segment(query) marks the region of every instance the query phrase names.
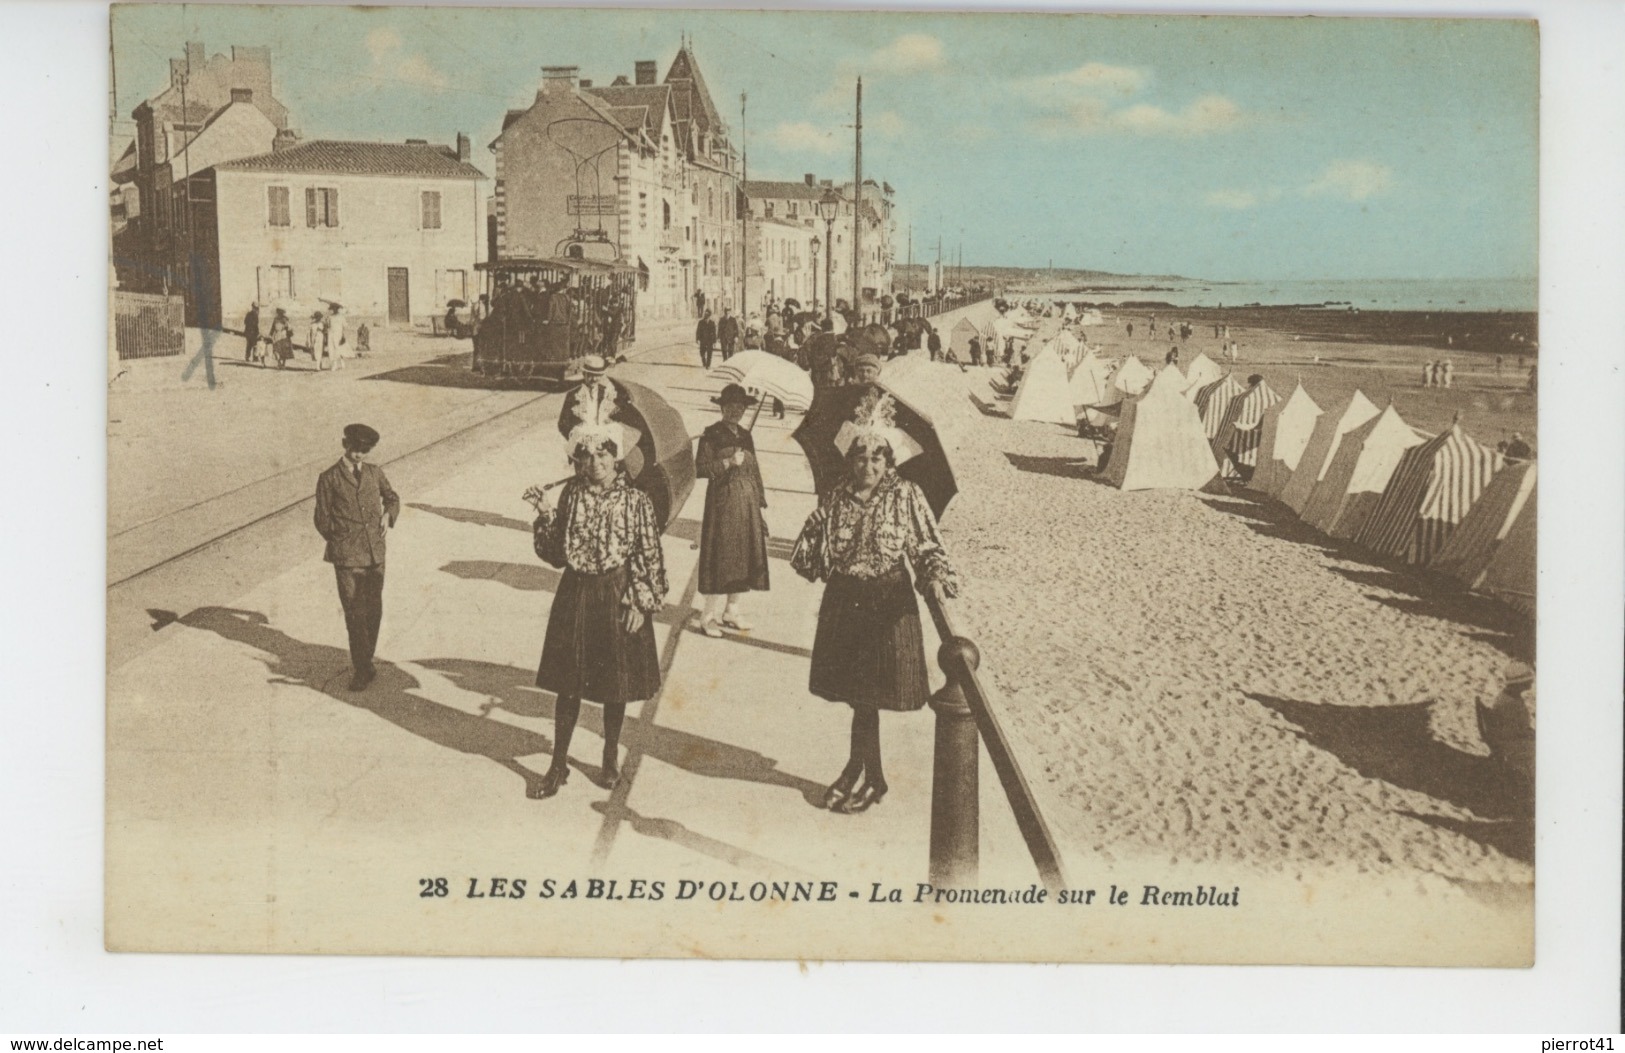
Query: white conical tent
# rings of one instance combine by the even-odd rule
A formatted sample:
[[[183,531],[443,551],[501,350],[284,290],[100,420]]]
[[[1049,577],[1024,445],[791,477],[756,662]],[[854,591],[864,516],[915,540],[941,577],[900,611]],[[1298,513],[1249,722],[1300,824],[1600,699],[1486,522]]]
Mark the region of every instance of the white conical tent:
[[[1333,538],[1352,538],[1364,524],[1376,506],[1406,450],[1425,441],[1429,437],[1410,428],[1391,404],[1375,417],[1343,436],[1324,477],[1317,483],[1301,516],[1302,521]]]
[[[1268,409],[1281,401],[1280,396],[1265,381],[1261,380],[1232,402],[1214,444],[1217,455],[1228,457],[1235,465],[1256,469],[1261,436],[1260,427],[1263,415]]]
[[[1200,489],[1213,479],[1218,470],[1194,407],[1181,396],[1178,371],[1165,370],[1158,374],[1142,396],[1127,399],[1123,404],[1122,417],[1104,474],[1106,481],[1124,491],[1161,488]]]
[[[1055,337],[1052,344],[1061,356],[1064,363],[1069,370],[1076,366],[1084,351],[1083,344],[1070,329],[1062,328]]]
[[[1104,324],[1104,319],[1102,314],[1098,309],[1090,308],[1081,312],[1079,316],[1079,324],[1083,326],[1100,326]]]
[[[1110,386],[1124,396],[1138,395],[1145,391],[1155,377],[1152,372],[1137,356],[1129,355],[1117,367],[1111,375]]]
[[[1352,395],[1336,404],[1317,419],[1296,469],[1281,491],[1279,498],[1301,516],[1313,490],[1326,473],[1338,445],[1343,435],[1376,417],[1380,411],[1357,389]]]
[[[1223,375],[1221,368],[1203,352],[1198,352],[1185,367],[1186,381],[1186,397],[1194,400],[1197,393],[1202,388],[1220,379]]]
[[[1070,373],[1069,384],[1071,402],[1075,408],[1098,405],[1118,399],[1109,393],[1109,376],[1105,364],[1090,350]]]
[[[1476,588],[1481,582],[1494,554],[1526,508],[1534,515],[1537,477],[1536,461],[1512,463],[1493,476],[1486,488],[1442,548],[1436,553],[1430,565],[1433,569],[1456,578],[1469,588]]]
[[[1323,412],[1299,383],[1288,398],[1265,410],[1260,426],[1260,442],[1257,456],[1258,466],[1251,481],[1251,488],[1277,498],[1297,467],[1316,422]]]
[[[1066,368],[1052,344],[1042,349],[1028,364],[1011,404],[1010,415],[1011,420],[1033,420],[1075,426],[1077,417],[1072,400]]]
[[[950,351],[963,362],[970,362],[970,339],[980,337],[977,327],[968,317],[961,317],[950,332],[949,345]]]
[[[1380,555],[1415,563],[1429,562],[1479,498],[1493,475],[1504,466],[1504,458],[1496,451],[1466,436],[1454,422],[1446,431],[1404,453],[1378,503],[1354,537],[1355,542]]]

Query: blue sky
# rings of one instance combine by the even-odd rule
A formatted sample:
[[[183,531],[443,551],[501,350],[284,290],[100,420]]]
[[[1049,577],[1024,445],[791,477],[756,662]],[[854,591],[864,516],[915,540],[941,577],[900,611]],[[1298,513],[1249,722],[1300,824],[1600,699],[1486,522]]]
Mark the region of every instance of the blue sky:
[[[752,178],[850,177],[853,79],[864,75],[864,175],[889,181],[899,192],[898,259],[912,224],[915,261],[962,243],[966,263],[1075,266],[1129,273],[1172,273],[1216,279],[1530,277],[1536,273],[1538,42],[1533,24],[1506,21],[1203,17],[427,8],[135,6],[114,9],[119,116],[162,87],[185,39],[203,40],[210,54],[240,44],[271,46],[276,91],[305,138],[450,140],[460,130],[475,136],[475,162],[492,171],[489,152],[505,109],[529,104],[543,65],[579,65],[583,76],[605,84],[644,57],[659,60],[662,76],[686,31],[717,103],[738,136],[740,93],[748,93],[748,148]]]

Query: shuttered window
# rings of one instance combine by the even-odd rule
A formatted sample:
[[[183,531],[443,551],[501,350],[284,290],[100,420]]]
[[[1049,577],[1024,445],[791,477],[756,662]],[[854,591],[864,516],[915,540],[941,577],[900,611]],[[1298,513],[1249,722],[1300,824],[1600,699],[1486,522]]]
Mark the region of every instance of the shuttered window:
[[[422,191],[420,195],[421,199],[421,228],[427,230],[436,230],[441,229],[441,194],[437,191]]]
[[[337,227],[339,223],[338,202],[338,188],[312,187],[306,189],[306,212],[307,226],[312,228],[321,227]]]
[[[291,227],[291,216],[289,188],[284,186],[269,186],[267,190],[268,225],[275,227]]]

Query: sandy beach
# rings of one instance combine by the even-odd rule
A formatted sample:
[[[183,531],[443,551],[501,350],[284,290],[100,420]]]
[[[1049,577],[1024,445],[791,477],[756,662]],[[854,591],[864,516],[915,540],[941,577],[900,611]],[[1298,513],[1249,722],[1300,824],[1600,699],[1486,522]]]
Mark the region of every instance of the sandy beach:
[[[1058,426],[1007,420],[987,370],[915,364],[912,380],[960,428],[959,493],[942,526],[967,585],[960,603],[983,649],[984,669],[1037,769],[1028,773],[1069,805],[1050,815],[1059,836],[1103,860],[1155,856],[1174,864],[1224,863],[1294,874],[1327,866],[1369,874],[1411,871],[1469,884],[1532,882],[1532,832],[1476,727],[1475,707],[1499,695],[1508,662],[1531,654],[1532,630],[1501,607],[1363,557],[1306,529],[1284,507],[1238,490],[1230,496],[1164,491],[1123,493],[1092,478],[1093,446]],[[1262,358],[1282,359],[1281,337],[1231,330]],[[1122,334],[1122,319],[1110,317],[1096,335]],[[1362,357],[1383,358],[1385,349],[1364,347]]]

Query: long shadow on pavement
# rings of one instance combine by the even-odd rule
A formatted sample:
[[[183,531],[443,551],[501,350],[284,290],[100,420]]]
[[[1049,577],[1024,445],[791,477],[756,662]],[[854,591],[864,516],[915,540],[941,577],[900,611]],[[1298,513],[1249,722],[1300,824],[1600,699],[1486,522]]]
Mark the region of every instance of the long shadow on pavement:
[[[179,620],[186,626],[207,630],[265,653],[273,682],[308,687],[351,707],[368,711],[393,724],[432,743],[467,754],[484,756],[523,777],[527,792],[539,781],[540,774],[519,762],[519,758],[551,753],[552,743],[546,736],[434,703],[414,692],[421,686],[414,677],[389,662],[378,662],[378,678],[364,693],[345,690],[350,670],[348,653],[338,648],[300,641],[271,626],[267,617],[260,612],[220,607],[197,608]]]
[[[1533,817],[1528,795],[1516,784],[1515,777],[1495,759],[1459,751],[1440,742],[1429,732],[1429,702],[1395,706],[1346,706],[1310,703],[1250,692],[1246,695],[1296,725],[1300,739],[1332,754],[1360,774],[1457,805],[1477,817],[1470,821],[1448,817],[1415,815],[1419,819],[1459,833],[1507,855],[1528,862],[1533,860]]]
[[[482,526],[502,527],[530,534],[533,529],[531,523],[494,513],[485,511],[446,506],[439,506],[423,503],[409,502],[407,507],[428,512],[445,519],[460,523]]]

